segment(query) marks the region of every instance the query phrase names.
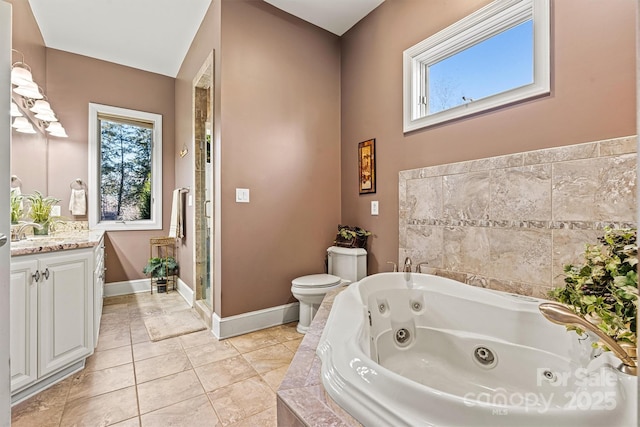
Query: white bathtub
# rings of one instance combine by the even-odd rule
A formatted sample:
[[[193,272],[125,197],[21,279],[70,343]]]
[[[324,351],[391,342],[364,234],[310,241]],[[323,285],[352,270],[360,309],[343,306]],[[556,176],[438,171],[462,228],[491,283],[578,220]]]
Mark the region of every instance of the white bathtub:
[[[437,276],[412,273],[383,273],[367,277],[351,285],[336,298],[317,350],[322,362],[322,380],[326,390],[337,403],[366,426],[541,426],[637,426],[637,378],[620,373],[616,368],[621,362],[609,352],[600,354],[591,348],[591,342],[548,321],[538,312],[538,305],[542,300],[478,288]]]

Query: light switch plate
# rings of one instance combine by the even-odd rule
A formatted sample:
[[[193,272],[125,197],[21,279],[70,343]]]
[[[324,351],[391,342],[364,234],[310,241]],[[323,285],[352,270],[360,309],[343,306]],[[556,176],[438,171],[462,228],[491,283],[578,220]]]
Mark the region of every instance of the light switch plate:
[[[51,207],[51,216],[61,216],[61,209],[60,205],[55,205]]]
[[[236,189],[236,202],[239,203],[249,203],[250,199],[250,193],[249,189],[237,188]]]
[[[378,215],[379,213],[379,205],[378,201],[371,201],[371,215]]]

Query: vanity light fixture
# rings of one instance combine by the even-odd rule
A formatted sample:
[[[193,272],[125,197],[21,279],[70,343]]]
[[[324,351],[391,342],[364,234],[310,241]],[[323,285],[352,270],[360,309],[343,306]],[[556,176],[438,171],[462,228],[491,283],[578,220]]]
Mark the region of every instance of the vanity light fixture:
[[[34,116],[38,123],[34,122],[40,129],[45,128],[51,136],[62,137],[68,137],[65,130],[59,122],[47,99],[43,91],[33,79],[31,69],[25,62],[24,55],[18,50],[12,49],[12,51],[18,54],[22,57],[20,61],[13,63],[11,73],[11,83],[16,86],[13,90],[14,93],[21,96],[21,100],[23,111],[29,110],[34,113]],[[12,102],[11,111],[11,116],[23,119],[19,121],[15,120],[13,126],[18,132],[31,133],[35,133],[33,126],[22,113],[19,109],[17,105]]]
[[[26,98],[39,100],[43,98],[43,96],[39,89],[37,84],[34,82],[26,82],[13,89],[15,93],[22,96]]]
[[[19,117],[23,116],[23,115],[18,108],[16,104],[12,101],[11,103],[10,116],[13,117]]]
[[[33,126],[26,117],[16,117],[13,122],[12,127],[16,129],[16,131],[23,133],[36,133],[35,128],[34,130]]]
[[[46,127],[47,133],[48,131],[51,136],[61,137],[65,137],[64,138],[68,137],[64,128],[58,121],[54,121],[56,122],[52,122]]]
[[[19,51],[12,49],[12,52],[16,52],[22,56],[22,61],[16,62],[12,64],[11,77],[11,83],[18,86],[28,83],[33,83],[31,69],[24,61],[24,55]]]

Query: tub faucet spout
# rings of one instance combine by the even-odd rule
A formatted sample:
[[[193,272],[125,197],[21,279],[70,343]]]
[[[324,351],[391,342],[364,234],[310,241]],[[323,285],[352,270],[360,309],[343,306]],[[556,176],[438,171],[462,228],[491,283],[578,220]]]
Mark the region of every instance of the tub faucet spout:
[[[411,272],[412,263],[410,257],[406,257],[404,261],[403,273],[404,272]]]
[[[635,348],[629,350],[629,353],[613,339],[598,329],[594,324],[579,316],[563,305],[556,303],[543,303],[539,305],[539,309],[545,318],[554,323],[567,326],[568,325],[588,330],[598,336],[606,345],[622,362],[622,364],[619,369],[624,373],[631,375],[637,376],[637,364]]]

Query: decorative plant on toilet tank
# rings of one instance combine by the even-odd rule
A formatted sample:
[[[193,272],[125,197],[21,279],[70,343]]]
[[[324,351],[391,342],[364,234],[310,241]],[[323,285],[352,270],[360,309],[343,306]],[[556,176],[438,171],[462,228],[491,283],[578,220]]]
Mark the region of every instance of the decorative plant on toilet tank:
[[[616,230],[607,228],[603,237],[599,238],[600,245],[587,244],[584,255],[585,261],[583,266],[565,265],[565,287],[556,288],[549,293],[550,297],[569,306],[577,314],[594,324],[602,331],[620,344],[625,345],[637,346],[636,318],[638,298],[638,278],[636,269],[638,260],[637,243],[637,230],[633,229]],[[609,350],[603,343],[598,343],[593,346]],[[568,330],[583,332],[572,326],[567,326]]]

